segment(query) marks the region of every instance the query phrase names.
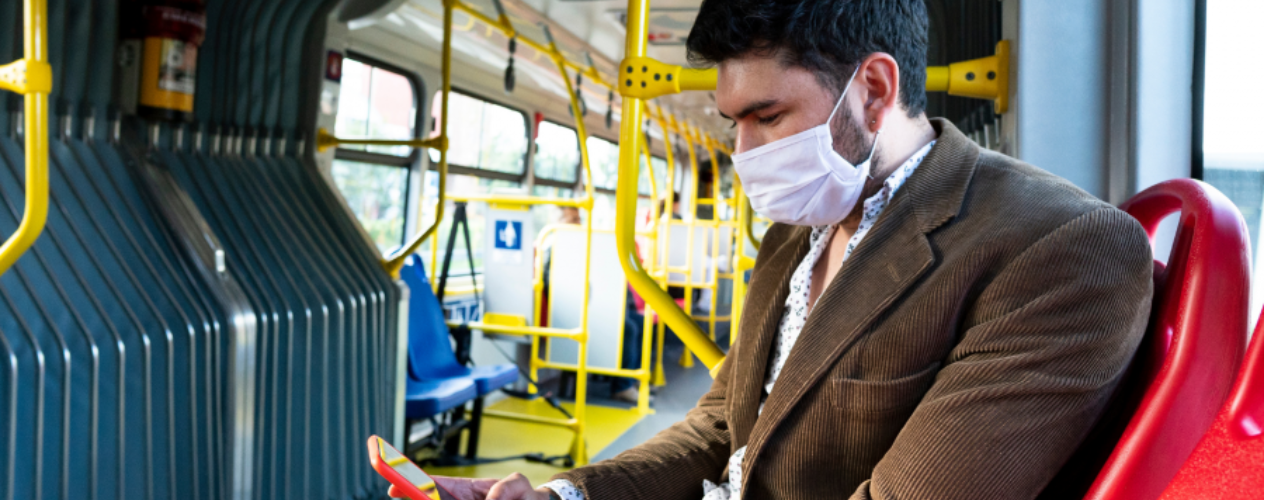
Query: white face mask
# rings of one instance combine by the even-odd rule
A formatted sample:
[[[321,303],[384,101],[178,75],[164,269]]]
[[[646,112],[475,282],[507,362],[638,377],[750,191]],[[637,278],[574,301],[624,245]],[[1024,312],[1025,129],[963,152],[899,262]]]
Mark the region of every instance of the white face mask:
[[[733,163],[755,211],[775,222],[794,225],[814,226],[835,224],[847,217],[858,202],[870,173],[871,165],[877,142],[876,136],[868,158],[859,165],[853,165],[834,151],[831,124],[856,75],[854,72],[826,123],[803,132],[733,156]]]

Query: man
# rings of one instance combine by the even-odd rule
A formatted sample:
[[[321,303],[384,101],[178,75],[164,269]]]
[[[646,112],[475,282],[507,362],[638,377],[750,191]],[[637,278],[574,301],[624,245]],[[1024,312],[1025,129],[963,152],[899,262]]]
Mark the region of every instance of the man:
[[[693,59],[718,65],[717,107],[736,125],[735,166],[757,209],[777,222],[766,234],[752,277],[739,341],[731,350],[711,389],[681,423],[613,459],[558,475],[559,480],[535,491],[520,475],[501,481],[451,481],[465,498],[582,498],[589,500],[648,498],[691,500],[706,498],[1029,499],[1040,495],[1093,427],[1135,352],[1147,321],[1152,290],[1152,263],[1146,235],[1130,217],[1047,172],[978,147],[947,122],[927,119],[923,113],[927,19],[923,0],[706,0],[687,44]]]

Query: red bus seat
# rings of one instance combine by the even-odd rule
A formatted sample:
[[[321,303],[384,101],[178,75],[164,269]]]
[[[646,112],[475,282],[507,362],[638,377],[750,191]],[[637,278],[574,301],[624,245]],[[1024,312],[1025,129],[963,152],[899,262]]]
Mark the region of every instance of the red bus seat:
[[[1231,500],[1257,500],[1264,497],[1264,320],[1257,324],[1243,367],[1227,402],[1213,424],[1162,496],[1163,500],[1210,499]]]
[[[1249,276],[1249,247],[1242,218],[1233,203],[1213,187],[1191,179],[1178,179],[1156,185],[1135,196],[1121,207],[1141,222],[1153,241],[1160,222],[1173,213],[1180,212],[1179,225],[1167,265],[1155,262],[1155,289],[1150,323],[1138,353],[1100,421],[1040,498],[1084,498],[1094,500],[1156,500],[1211,425],[1228,394],[1243,353],[1248,322]]]

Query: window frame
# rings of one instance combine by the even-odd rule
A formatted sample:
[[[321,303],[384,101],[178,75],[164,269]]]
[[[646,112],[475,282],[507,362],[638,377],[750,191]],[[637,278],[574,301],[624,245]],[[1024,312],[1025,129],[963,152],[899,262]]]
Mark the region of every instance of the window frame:
[[[546,122],[574,132],[576,137],[576,149],[579,159],[574,168],[576,181],[567,183],[569,182],[539,176],[536,173],[534,161],[537,152],[536,143],[534,137],[531,141],[530,146],[531,153],[530,164],[530,171],[536,185],[572,189],[583,182],[583,151],[579,143],[579,133],[575,127],[568,126],[557,121],[547,119],[543,119],[534,126],[537,128],[535,138],[538,138],[538,130],[539,126]]]
[[[1194,33],[1192,89],[1191,110],[1192,119],[1191,128],[1191,168],[1190,177],[1205,182],[1205,158],[1204,145],[1206,74],[1207,24],[1207,0],[1194,0]]]
[[[461,87],[453,86],[450,91],[455,94],[459,94],[488,103],[493,104],[517,113],[522,117],[524,126],[524,136],[527,146],[522,158],[522,174],[514,174],[461,165],[449,161],[448,168],[450,173],[501,180],[525,183],[533,169],[531,154],[533,145],[532,130],[533,125],[525,111],[506,102],[488,98],[479,93],[469,91]],[[429,161],[428,169],[437,172],[439,168],[439,161]],[[437,121],[427,133],[432,133],[438,130],[438,125]],[[432,95],[439,96],[442,92],[442,88]],[[430,112],[423,115],[430,118]],[[433,102],[434,96],[429,100]]]
[[[412,197],[413,174],[423,159],[422,148],[413,148],[408,156],[399,156],[381,153],[336,147],[334,151],[334,159],[404,169],[406,173],[403,193],[404,207],[404,218],[399,245],[406,244],[409,236],[408,231],[410,221],[414,216],[408,208]],[[346,58],[373,68],[379,68],[402,76],[411,84],[415,111],[413,138],[420,139],[429,131],[424,130],[428,113],[428,103],[419,97],[426,94],[426,88],[423,80],[419,75],[402,67],[360,52],[348,50]],[[336,184],[334,189],[340,189]],[[364,224],[357,219],[357,223]]]

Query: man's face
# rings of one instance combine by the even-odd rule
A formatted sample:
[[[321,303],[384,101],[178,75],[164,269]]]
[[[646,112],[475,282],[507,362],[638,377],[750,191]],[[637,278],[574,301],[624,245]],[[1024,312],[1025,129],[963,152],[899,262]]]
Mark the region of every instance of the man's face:
[[[820,83],[815,74],[803,67],[784,64],[775,55],[751,54],[720,62],[716,102],[721,115],[734,121],[736,130],[736,153],[742,153],[824,124],[829,117],[837,101],[838,95]],[[850,102],[843,102],[832,126],[835,149],[845,158],[854,161],[868,151],[860,124],[853,119]],[[857,92],[854,84],[851,93]]]

